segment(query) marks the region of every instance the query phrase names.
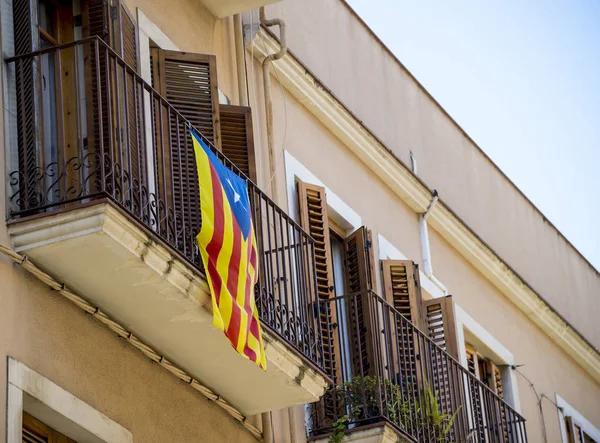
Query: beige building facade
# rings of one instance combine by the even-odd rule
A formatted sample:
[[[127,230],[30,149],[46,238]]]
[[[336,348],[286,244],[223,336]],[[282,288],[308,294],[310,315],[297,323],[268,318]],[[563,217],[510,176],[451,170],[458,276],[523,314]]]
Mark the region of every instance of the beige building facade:
[[[224,1],[179,1],[13,0],[2,3],[3,147],[0,201],[8,221],[0,227],[0,356],[0,442],[43,441],[108,442],[212,442],[397,441],[600,442],[600,330],[595,323],[599,311],[600,275],[509,180],[377,38],[343,0]],[[234,163],[225,165],[254,181],[249,186],[263,271],[256,291],[269,368],[264,372],[236,354],[211,321],[210,295],[194,243],[199,219],[188,128],[189,124]],[[446,431],[431,424],[424,398],[430,388]],[[265,63],[265,57],[279,52],[284,40],[288,50]]]

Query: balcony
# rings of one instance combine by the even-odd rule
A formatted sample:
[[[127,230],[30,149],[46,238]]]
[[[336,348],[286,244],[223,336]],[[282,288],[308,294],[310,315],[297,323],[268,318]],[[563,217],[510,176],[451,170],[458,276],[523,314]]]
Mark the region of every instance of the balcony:
[[[200,225],[197,179],[184,181],[185,171],[196,173],[189,129],[193,126],[169,103],[99,38],[90,38],[7,59],[9,82],[13,83],[11,138],[6,154],[13,171],[9,176],[9,231],[16,250],[27,254],[36,264],[88,300],[239,409],[245,415],[316,401],[324,393],[329,380],[324,372],[322,327],[317,313],[313,239],[249,179],[248,188],[257,234],[260,280],[255,290],[267,353],[267,373],[238,355],[212,321],[210,295],[200,262],[195,237]],[[227,158],[205,139],[227,167],[246,178]]]
[[[450,442],[465,441],[514,443],[527,441],[525,420],[504,401],[384,300],[371,290],[323,301],[323,309],[335,310],[339,313],[333,341],[340,357],[337,363],[339,368],[333,384],[320,401],[312,405],[311,428],[310,434],[313,441],[326,442],[332,432],[349,434],[352,441],[387,442],[405,441],[409,442],[438,441]]]

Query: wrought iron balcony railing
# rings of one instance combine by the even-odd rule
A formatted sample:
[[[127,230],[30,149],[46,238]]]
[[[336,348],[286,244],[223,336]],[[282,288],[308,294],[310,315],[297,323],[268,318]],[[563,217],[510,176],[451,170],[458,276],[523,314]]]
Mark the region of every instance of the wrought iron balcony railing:
[[[13,219],[65,210],[103,200],[112,202],[193,266],[202,270],[195,238],[201,224],[197,179],[186,182],[189,187],[182,185],[182,175],[196,168],[189,130],[193,125],[102,40],[94,37],[6,59],[9,81],[14,84],[12,102],[17,133],[7,151],[12,170],[9,181],[9,217]],[[228,168],[247,180],[259,248],[259,265],[260,281],[256,293],[262,324],[285,340],[318,368],[323,370],[322,328],[314,311],[316,297],[314,240],[208,140],[202,137]]]
[[[321,301],[330,308],[337,311],[338,322],[333,335],[333,347],[339,356],[336,360],[336,374],[331,374],[334,384],[318,403],[313,404],[311,437],[333,432],[334,425],[344,425],[349,429],[376,423],[389,423],[410,440],[418,442],[478,442],[519,443],[527,441],[525,421],[516,411],[384,300],[371,290]]]

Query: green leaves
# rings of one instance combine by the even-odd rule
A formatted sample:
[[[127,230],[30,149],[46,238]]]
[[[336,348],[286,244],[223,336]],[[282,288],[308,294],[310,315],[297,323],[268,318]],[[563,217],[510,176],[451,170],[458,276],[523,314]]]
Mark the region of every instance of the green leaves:
[[[346,415],[336,420],[332,425],[334,432],[330,438],[330,443],[339,443],[343,437],[344,431],[348,424],[384,417],[391,422],[408,433],[419,438],[432,437],[437,442],[446,442],[452,431],[453,426],[460,407],[452,414],[445,413],[441,410],[437,395],[425,379],[425,388],[420,389],[418,395],[413,395],[411,386],[402,391],[400,386],[393,383],[388,379],[371,376],[358,376],[336,388],[337,403],[343,405]]]

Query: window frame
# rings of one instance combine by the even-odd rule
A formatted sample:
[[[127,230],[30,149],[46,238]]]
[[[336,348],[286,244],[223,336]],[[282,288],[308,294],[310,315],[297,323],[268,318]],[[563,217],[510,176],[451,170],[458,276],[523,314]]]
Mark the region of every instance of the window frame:
[[[7,407],[7,443],[22,443],[23,412],[31,413],[26,407],[24,400],[25,394],[38,401],[44,408],[58,414],[106,443],[133,443],[134,439],[132,433],[100,412],[40,374],[9,356],[8,360]],[[50,420],[46,425],[53,428],[57,425]]]
[[[571,405],[556,392],[556,403],[558,407],[557,410],[561,435],[561,441],[564,443],[569,443],[566,426],[566,417],[569,416],[580,425],[583,431],[592,438],[598,442],[600,442],[600,429],[596,427],[581,413]]]

